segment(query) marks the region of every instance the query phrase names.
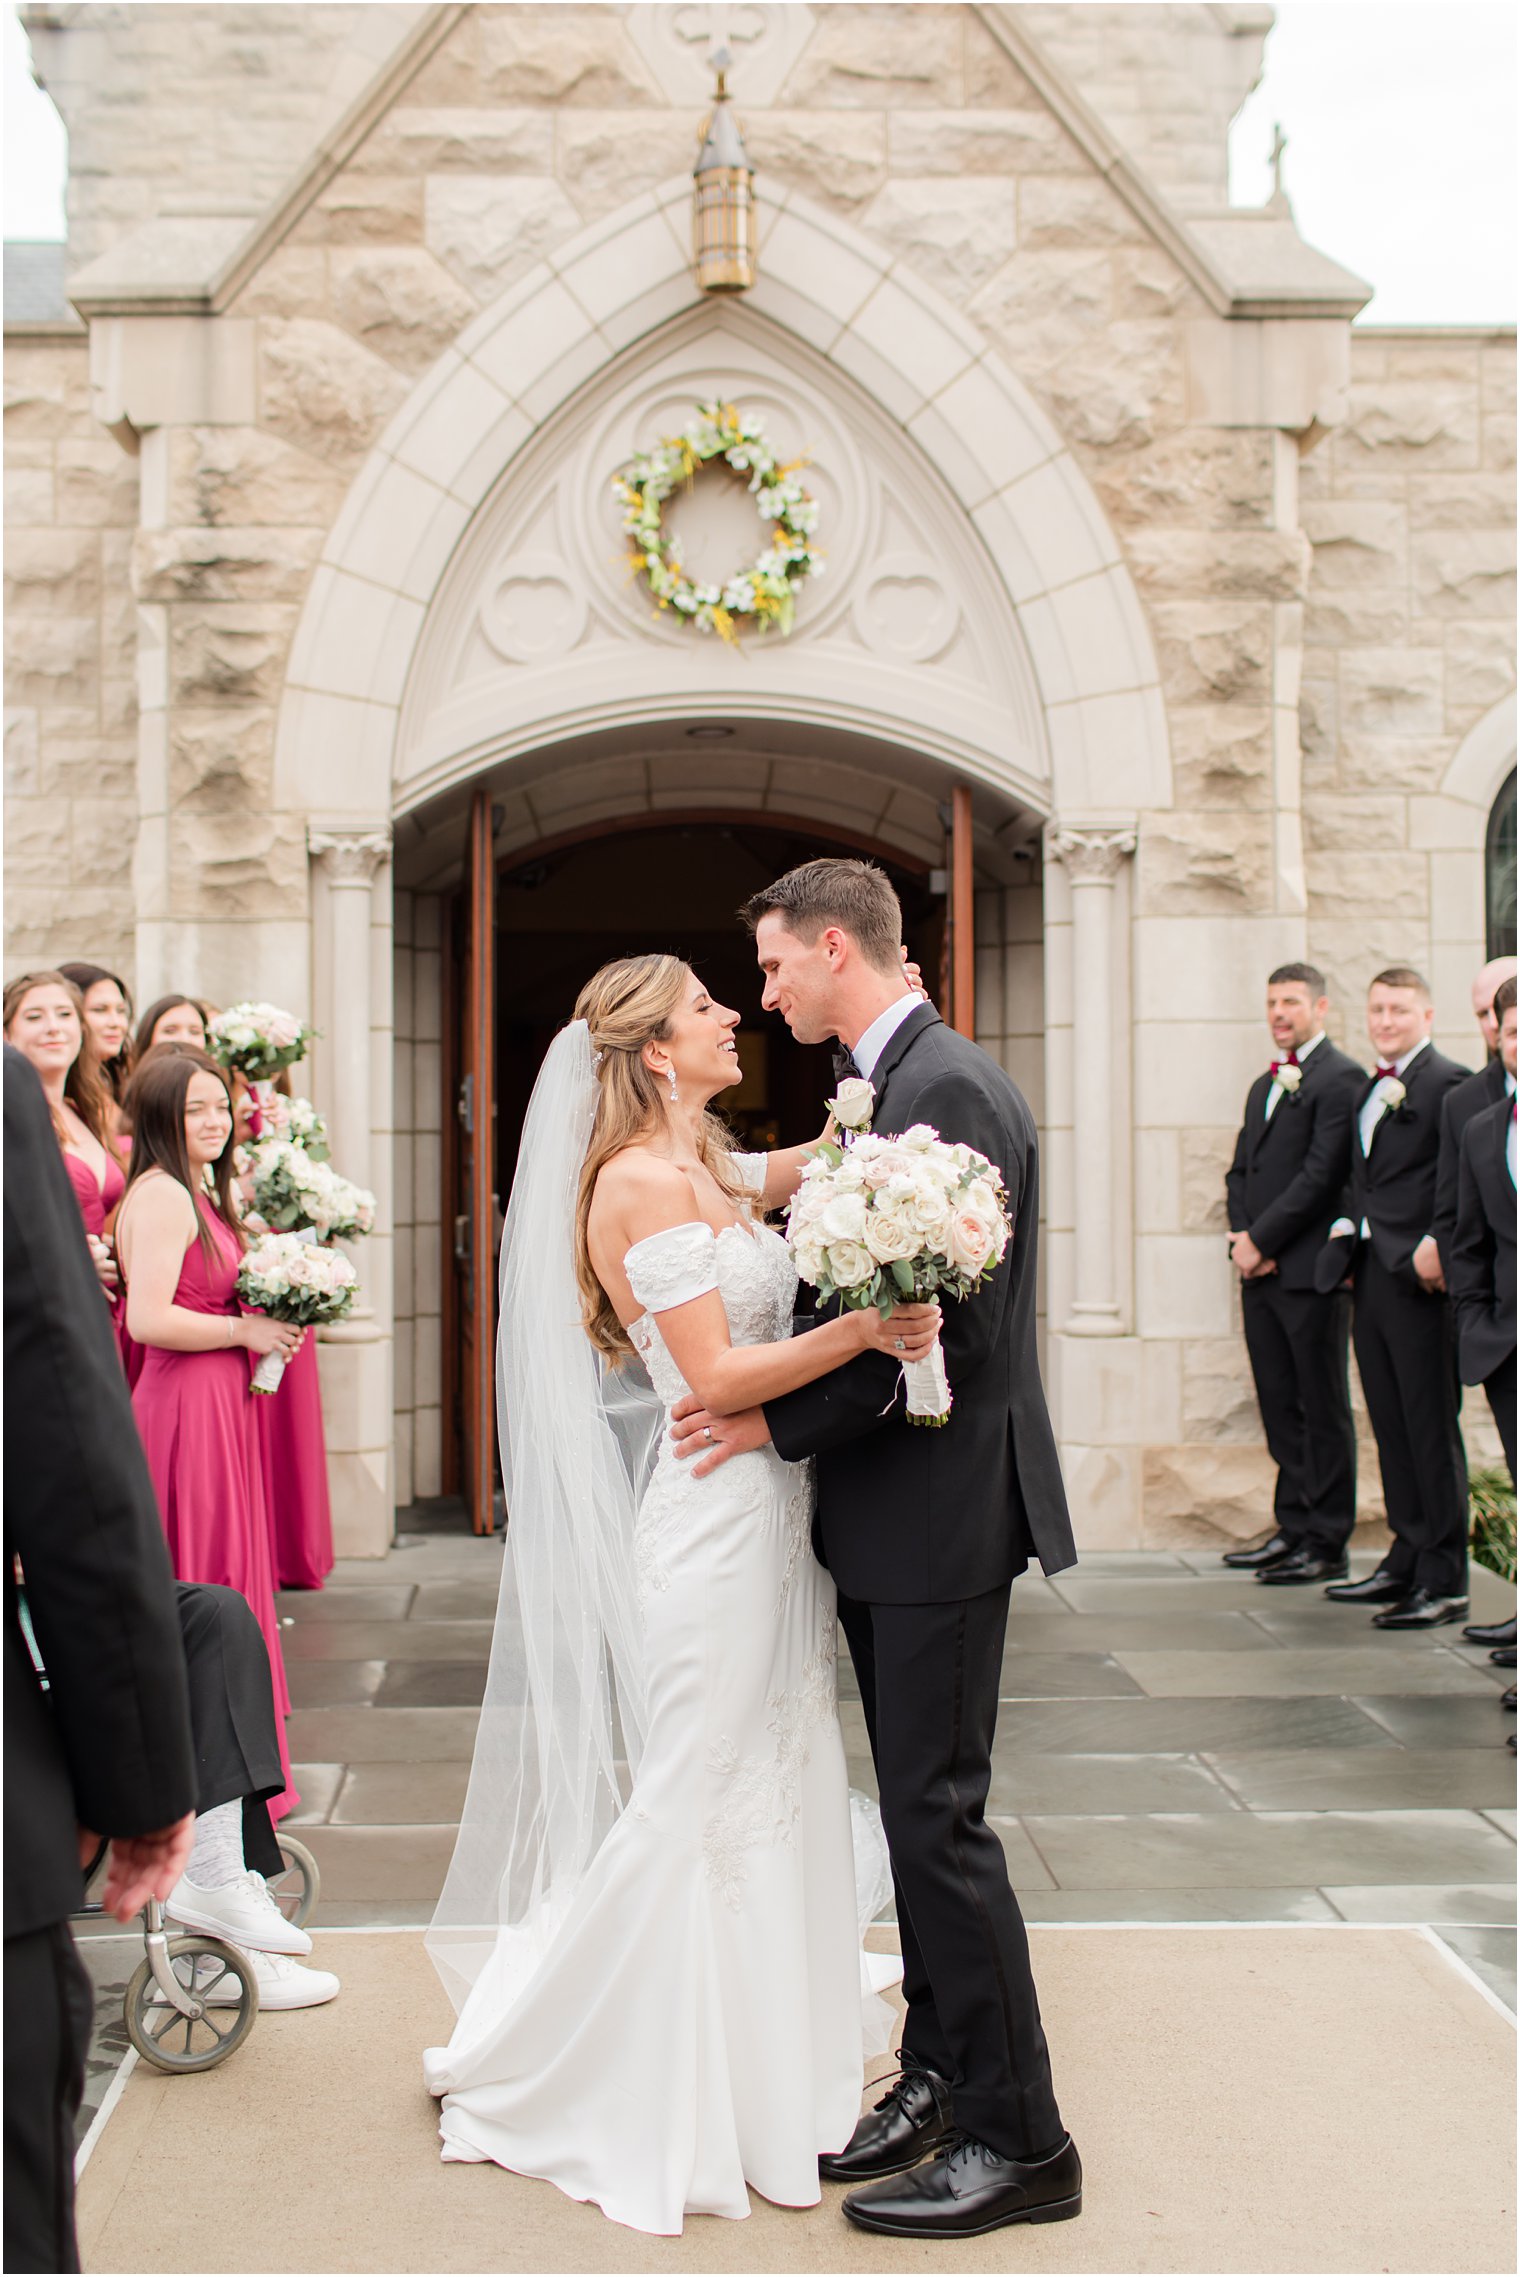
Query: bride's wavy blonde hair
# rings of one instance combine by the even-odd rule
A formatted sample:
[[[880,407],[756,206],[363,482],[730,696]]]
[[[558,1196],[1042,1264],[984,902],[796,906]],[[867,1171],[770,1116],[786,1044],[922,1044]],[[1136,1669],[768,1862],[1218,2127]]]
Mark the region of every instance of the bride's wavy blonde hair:
[[[684,1001],[691,970],[684,961],[666,953],[619,959],[601,968],[581,989],[573,1016],[586,1022],[595,1059],[599,1093],[591,1136],[580,1177],[576,1224],[575,1262],[585,1329],[595,1347],[618,1361],[633,1351],[630,1339],[591,1264],[588,1239],[589,1216],[599,1170],[617,1153],[667,1130],[662,1081],[641,1057],[647,1042],[669,1040],[673,1019]],[[706,1112],[697,1129],[699,1157],[723,1191],[738,1204],[747,1196],[732,1167],[732,1138],[719,1117]]]

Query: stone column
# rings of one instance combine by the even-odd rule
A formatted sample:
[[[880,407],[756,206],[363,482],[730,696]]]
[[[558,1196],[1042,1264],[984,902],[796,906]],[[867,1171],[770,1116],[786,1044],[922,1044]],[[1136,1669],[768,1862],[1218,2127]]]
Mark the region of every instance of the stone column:
[[[1057,828],[1050,834],[1050,851],[1067,869],[1072,889],[1073,983],[1075,1022],[1073,1061],[1075,1250],[1075,1293],[1065,1332],[1074,1335],[1115,1336],[1122,1334],[1114,1253],[1114,1117],[1115,1007],[1113,983],[1113,896],[1121,863],[1136,850],[1136,834],[1131,830]]]
[[[344,1175],[365,1186],[374,1181],[372,886],[391,854],[390,836],[383,828],[308,832],[308,852],[323,868],[327,883],[327,921],[318,945],[320,997],[327,1009],[323,1090],[334,1164]],[[354,1252],[363,1298],[349,1318],[318,1331],[335,1547],[340,1556],[383,1556],[393,1532],[391,1350],[388,1303],[377,1311],[370,1299],[375,1278],[388,1266],[388,1223]]]

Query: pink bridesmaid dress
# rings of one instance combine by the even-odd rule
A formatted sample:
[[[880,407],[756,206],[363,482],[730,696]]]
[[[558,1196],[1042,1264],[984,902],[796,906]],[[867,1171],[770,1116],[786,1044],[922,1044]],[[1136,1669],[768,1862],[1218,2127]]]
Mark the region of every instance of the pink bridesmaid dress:
[[[246,1597],[259,1621],[269,1653],[286,1791],[270,1803],[271,1817],[277,1820],[300,1799],[293,1790],[283,1719],[291,1712],[275,1604],[270,1538],[256,1410],[262,1401],[251,1390],[252,1359],[242,1346],[192,1353],[140,1345],[141,1365],[132,1400],[177,1579],[233,1587]],[[186,1310],[215,1317],[240,1313],[234,1290],[241,1254],[237,1241],[206,1200],[197,1201],[216,1247],[216,1262],[210,1265],[198,1240],[187,1248],[173,1302]]]
[[[103,1238],[106,1223],[121,1200],[125,1187],[125,1175],[114,1154],[107,1155],[104,1183],[98,1183],[90,1166],[76,1154],[65,1151],[63,1158],[76,1197],[87,1234]],[[125,1335],[124,1318],[125,1308],[119,1293],[108,1299],[119,1342]]]
[[[319,1590],[334,1565],[325,1440],[315,1339],[310,1336],[287,1367],[277,1393],[255,1400],[270,1516],[276,1586],[283,1589]]]

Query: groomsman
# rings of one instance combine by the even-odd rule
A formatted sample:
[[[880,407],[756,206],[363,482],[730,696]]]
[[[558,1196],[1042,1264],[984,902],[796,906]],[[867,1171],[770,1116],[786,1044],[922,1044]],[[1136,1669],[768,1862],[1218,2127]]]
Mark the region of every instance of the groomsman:
[[[1448,1276],[1456,1312],[1461,1377],[1465,1384],[1483,1384],[1503,1443],[1512,1483],[1516,1474],[1516,980],[1504,981],[1494,1003],[1500,1018],[1500,1067],[1505,1087],[1499,1101],[1468,1121],[1462,1137],[1459,1164],[1459,1194]],[[1506,1637],[1478,1636],[1478,1642],[1514,1643],[1514,1621],[1509,1622]]]
[[[1392,1545],[1379,1568],[1364,1581],[1334,1583],[1324,1593],[1334,1601],[1379,1606],[1373,1625],[1386,1629],[1428,1629],[1465,1618],[1468,1515],[1467,1467],[1458,1422],[1453,1322],[1432,1227],[1442,1105],[1469,1072],[1440,1054],[1429,1041],[1434,1016],[1428,983],[1411,967],[1392,967],[1375,976],[1368,995],[1368,1028],[1379,1062],[1358,1099],[1352,1148],[1352,1210],[1337,1223],[1319,1265],[1319,1286],[1336,1286],[1351,1261],[1354,1296],[1354,1348],[1376,1440]]]
[[[1225,1554],[1225,1565],[1254,1571],[1264,1585],[1301,1585],[1343,1577],[1355,1511],[1355,1440],[1348,1381],[1349,1296],[1339,1287],[1323,1294],[1314,1286],[1315,1265],[1347,1193],[1354,1107],[1367,1081],[1365,1070],[1330,1041],[1323,1026],[1329,1006],[1324,975],[1309,963],[1278,966],[1267,979],[1266,1012],[1276,1056],[1251,1086],[1226,1185],[1232,1261],[1240,1274],[1244,1331],[1268,1448],[1278,1467],[1274,1530],[1264,1543]]]
[[[1451,1244],[1455,1233],[1458,1193],[1458,1165],[1463,1133],[1469,1121],[1505,1096],[1508,1081],[1500,1054],[1497,993],[1504,983],[1515,981],[1518,961],[1512,957],[1492,960],[1481,968],[1473,983],[1473,1003],[1487,1053],[1486,1064],[1451,1093],[1443,1104],[1433,1227],[1445,1276],[1449,1281]]]

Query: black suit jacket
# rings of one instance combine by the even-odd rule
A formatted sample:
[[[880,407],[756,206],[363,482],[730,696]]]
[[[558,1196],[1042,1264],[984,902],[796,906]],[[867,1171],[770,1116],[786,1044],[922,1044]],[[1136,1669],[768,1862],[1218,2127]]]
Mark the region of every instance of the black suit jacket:
[[[1351,1216],[1359,1229],[1364,1218],[1371,1226],[1371,1245],[1386,1270],[1423,1289],[1412,1265],[1413,1250],[1432,1231],[1442,1111],[1446,1099],[1471,1072],[1427,1045],[1409,1065],[1403,1078],[1407,1094],[1398,1109],[1383,1113],[1373,1136],[1370,1155],[1363,1154],[1358,1125],[1361,1108],[1376,1085],[1369,1076],[1354,1101],[1351,1153]]]
[[[1366,1071],[1325,1037],[1302,1063],[1302,1081],[1296,1093],[1283,1095],[1269,1122],[1264,1113],[1273,1078],[1267,1070],[1251,1086],[1226,1185],[1230,1229],[1248,1232],[1264,1256],[1277,1260],[1279,1285],[1297,1289],[1313,1287],[1315,1263],[1334,1219],[1344,1213],[1349,1176],[1353,1105],[1366,1086]]]
[[[1506,1097],[1505,1072],[1501,1058],[1495,1056],[1482,1069],[1447,1094],[1442,1104],[1433,1225],[1446,1277],[1450,1283],[1452,1254],[1458,1210],[1459,1161],[1463,1134],[1473,1118]]]
[[[990,1283],[964,1302],[946,1302],[942,1345],[955,1405],[943,1429],[908,1423],[897,1364],[874,1352],[765,1406],[773,1442],[788,1461],[817,1456],[818,1512],[814,1545],[842,1591],[869,1603],[929,1604],[980,1595],[1022,1573],[1034,1553],[1048,1573],[1077,1562],[1065,1493],[1039,1372],[1036,1342],[1038,1211],[1037,1135],[1028,1106],[1009,1076],[980,1048],[950,1030],[927,1004],[912,1011],[889,1041],[875,1069],[874,1131],[892,1135],[920,1122],[981,1151],[1003,1173],[1015,1230]]]
[[[1467,1121],[1460,1146],[1457,1212],[1447,1279],[1456,1308],[1461,1376],[1466,1384],[1481,1384],[1516,1351],[1516,1189],[1508,1170],[1507,1143],[1512,1109],[1508,1096]]]
[[[4,1934],[8,1939],[63,1919],[83,1902],[75,1826],[127,1837],[170,1825],[195,1805],[195,1789],[182,1644],[169,1560],[110,1322],[39,1083],[30,1066],[8,1046],[4,1054],[4,1193],[5,1341]],[[20,1556],[27,1606],[49,1682],[42,1689],[21,1624],[13,1561]]]

